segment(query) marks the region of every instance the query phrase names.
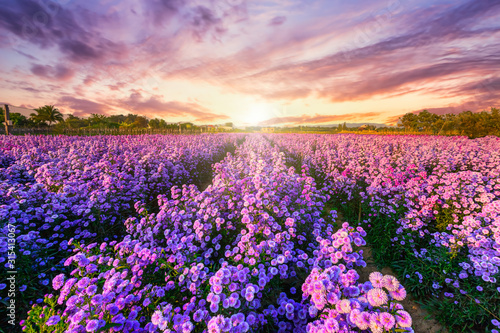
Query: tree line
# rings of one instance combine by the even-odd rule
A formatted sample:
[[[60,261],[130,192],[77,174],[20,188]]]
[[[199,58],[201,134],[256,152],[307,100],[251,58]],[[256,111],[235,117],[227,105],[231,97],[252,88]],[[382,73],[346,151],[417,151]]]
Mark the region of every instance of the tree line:
[[[442,135],[465,135],[471,138],[493,135],[500,136],[500,110],[492,107],[490,111],[477,112],[465,111],[458,114],[450,114],[438,115],[425,110],[417,114],[413,113],[408,113],[399,118],[398,127],[376,127],[372,125],[365,125],[355,128],[347,127],[346,123],[340,124],[336,127],[322,127],[298,126],[294,128],[276,129],[276,132],[322,132],[337,133],[349,131],[393,132],[397,133],[414,132]],[[92,114],[88,117],[79,117],[71,115],[65,118],[61,112],[53,105],[46,105],[36,109],[29,117],[15,112],[10,114],[10,118],[14,126],[20,128],[41,128],[46,127],[55,131],[67,129],[148,129],[185,130],[195,130],[200,128],[192,123],[168,123],[164,120],[156,118],[152,119],[134,114],[108,116],[99,114]],[[0,106],[0,123],[4,123],[4,110]],[[232,128],[233,123],[226,123],[225,126]],[[253,129],[260,130],[261,126]]]
[[[113,115],[109,116],[98,114],[92,114],[88,117],[79,117],[70,115],[65,119],[62,113],[54,105],[46,105],[36,109],[27,117],[17,112],[10,112],[10,118],[14,127],[29,128],[39,128],[48,127],[56,131],[66,129],[144,129],[148,128],[153,129],[177,129],[188,130],[195,129],[195,125],[191,123],[167,123],[165,120],[156,118],[150,119],[135,114],[119,115]],[[0,107],[0,123],[4,123],[4,109]]]
[[[483,137],[490,135],[500,136],[500,110],[492,107],[490,111],[475,112],[465,111],[458,114],[450,114],[438,115],[425,110],[417,114],[412,113],[408,113],[399,119],[398,127],[402,127],[406,130],[425,132],[435,134],[446,134],[465,135],[471,138]]]

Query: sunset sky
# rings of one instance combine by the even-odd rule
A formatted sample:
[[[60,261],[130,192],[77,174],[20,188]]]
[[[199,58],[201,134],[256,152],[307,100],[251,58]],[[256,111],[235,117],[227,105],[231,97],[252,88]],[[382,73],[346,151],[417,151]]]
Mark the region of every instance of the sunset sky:
[[[411,0],[389,1],[280,0],[276,1],[244,0],[58,0],[0,0],[0,102],[31,107],[54,104],[64,113],[85,116],[95,113],[111,115],[131,113],[162,118],[169,122],[190,121],[200,124],[233,122],[237,125],[319,125],[360,122],[394,124],[400,115],[425,109],[437,113],[476,111],[499,106],[500,86],[500,0],[440,1]]]

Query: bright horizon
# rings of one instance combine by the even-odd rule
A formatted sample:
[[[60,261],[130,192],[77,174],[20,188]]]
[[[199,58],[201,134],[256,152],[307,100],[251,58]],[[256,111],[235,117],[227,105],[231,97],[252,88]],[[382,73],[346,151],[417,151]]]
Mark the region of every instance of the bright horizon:
[[[259,1],[146,0],[141,2],[108,0],[11,1],[0,0],[0,39],[1,83],[0,102],[34,108],[47,104],[55,105],[64,113],[85,116],[95,113],[108,115],[133,113],[170,122],[188,121],[200,124],[233,122],[237,126],[258,125],[265,126],[328,125],[342,122],[394,124],[399,116],[424,109],[440,114],[467,110],[478,111],[498,106],[500,50],[500,1],[411,1],[297,1],[293,0]]]

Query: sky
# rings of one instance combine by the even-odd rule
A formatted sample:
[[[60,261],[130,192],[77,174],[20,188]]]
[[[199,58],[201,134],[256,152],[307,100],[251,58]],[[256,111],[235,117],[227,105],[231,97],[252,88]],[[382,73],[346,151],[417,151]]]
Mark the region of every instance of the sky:
[[[217,124],[231,122],[239,126],[257,125],[264,126],[327,125],[345,122],[395,124],[401,115],[426,109],[437,114],[456,113],[466,110],[479,111],[499,106],[500,86],[500,0],[433,1],[393,0],[340,1],[336,0],[140,0],[0,0],[0,102],[30,108],[51,104],[57,106],[62,113],[83,116],[94,114],[133,114],[162,118],[168,122],[189,121],[198,124]]]

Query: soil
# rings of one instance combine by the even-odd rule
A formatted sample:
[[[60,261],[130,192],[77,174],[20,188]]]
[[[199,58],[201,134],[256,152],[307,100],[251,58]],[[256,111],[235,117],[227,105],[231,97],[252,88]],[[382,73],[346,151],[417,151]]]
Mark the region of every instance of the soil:
[[[421,308],[419,304],[415,302],[415,301],[409,293],[406,298],[401,303],[406,311],[409,312],[412,318],[414,333],[450,333],[442,325],[432,318],[428,312]],[[375,271],[379,271],[383,274],[386,274],[396,276],[390,267],[386,267],[381,270],[377,268],[373,260],[371,247],[367,247],[362,247],[364,260],[365,260],[368,266],[361,268],[356,268],[356,269],[360,275],[360,281],[367,281],[369,277],[369,274]]]

